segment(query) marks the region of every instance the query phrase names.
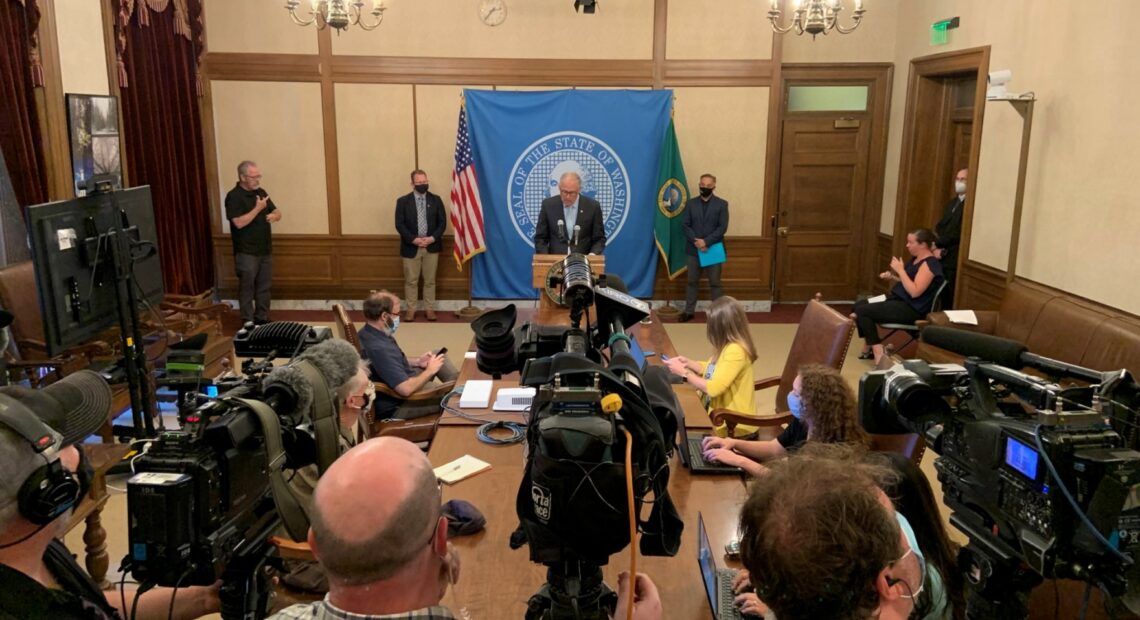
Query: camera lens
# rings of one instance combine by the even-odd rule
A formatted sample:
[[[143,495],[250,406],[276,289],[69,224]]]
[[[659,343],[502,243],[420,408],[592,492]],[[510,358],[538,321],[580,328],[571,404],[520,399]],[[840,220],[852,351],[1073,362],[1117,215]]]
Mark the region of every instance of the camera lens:
[[[513,330],[517,317],[516,305],[512,304],[500,309],[486,312],[471,322],[476,342],[476,362],[480,371],[490,374],[512,372],[516,365],[516,351]]]

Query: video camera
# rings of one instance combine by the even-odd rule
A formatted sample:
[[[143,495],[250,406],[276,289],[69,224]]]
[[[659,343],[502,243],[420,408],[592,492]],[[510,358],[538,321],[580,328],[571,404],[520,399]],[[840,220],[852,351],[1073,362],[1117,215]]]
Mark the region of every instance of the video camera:
[[[868,372],[859,383],[859,410],[864,427],[871,432],[919,432],[939,456],[935,463],[946,506],[952,510],[950,522],[970,538],[958,559],[968,581],[968,617],[1025,618],[1029,591],[1045,578],[1076,579],[1101,588],[1115,605],[1123,604],[1135,613],[1140,599],[1140,578],[1133,560],[1140,548],[1140,454],[1137,450],[1137,410],[1140,388],[1126,370],[1096,371],[1034,355],[1017,342],[933,325],[923,330],[923,340],[967,357],[964,365],[934,364],[912,359],[886,370]],[[1027,366],[1050,376],[1046,379],[1013,369]],[[1060,379],[1077,379],[1062,387]]]
[[[167,586],[208,585],[221,578],[222,617],[229,619],[264,615],[270,590],[263,568],[272,551],[267,539],[282,525],[294,541],[306,539],[308,498],[295,497],[281,473],[283,469],[295,470],[315,463],[322,474],[338,455],[336,406],[332,391],[358,373],[359,355],[349,342],[330,339],[304,350],[287,365],[274,368],[271,358],[243,363],[246,378],[221,385],[223,392],[217,398],[191,392],[180,405],[181,430],[161,433],[133,462],[134,475],[128,480],[129,552],[122,565],[141,583],[140,590],[155,585]]]
[[[634,519],[642,532],[640,548],[645,555],[672,556],[678,551],[683,524],[668,494],[669,458],[676,430],[678,404],[666,376],[650,366],[643,370],[632,358],[627,328],[649,315],[649,305],[627,294],[620,279],[611,275],[592,277],[587,256],[572,254],[561,262],[561,272],[552,283],[570,314],[570,326],[525,326],[512,333],[516,314],[513,306],[487,313],[472,323],[478,349],[476,359],[482,371],[499,374],[521,369],[520,385],[537,388],[526,433],[526,463],[515,506],[521,523],[512,540],[513,549],[528,543],[531,560],[548,566],[547,582],[528,603],[527,619],[608,619],[617,597],[602,581],[601,565],[631,543],[630,522]],[[654,495],[648,520],[639,517],[648,493]]]

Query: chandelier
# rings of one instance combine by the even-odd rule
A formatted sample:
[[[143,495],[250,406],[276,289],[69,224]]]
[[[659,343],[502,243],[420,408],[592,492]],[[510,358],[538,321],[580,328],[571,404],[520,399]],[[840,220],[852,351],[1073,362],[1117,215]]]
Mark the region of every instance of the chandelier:
[[[311,8],[308,19],[304,19],[298,16],[296,9],[301,4],[300,0],[286,0],[285,8],[287,8],[293,21],[299,26],[307,26],[315,23],[318,30],[323,29],[327,26],[342,32],[352,25],[356,25],[367,31],[373,30],[381,24],[385,8],[382,0],[372,0],[373,7],[370,12],[375,21],[369,25],[363,18],[365,2],[361,0],[350,1],[342,0],[310,0]]]
[[[839,15],[843,8],[840,0],[806,0],[806,8],[803,0],[793,0],[792,22],[786,26],[780,26],[780,17],[779,0],[772,0],[768,16],[776,33],[781,34],[794,30],[798,36],[808,32],[814,39],[817,34],[826,34],[833,29],[842,34],[853,32],[859,25],[865,12],[862,0],[854,0],[853,22],[850,28],[845,28],[838,23]]]

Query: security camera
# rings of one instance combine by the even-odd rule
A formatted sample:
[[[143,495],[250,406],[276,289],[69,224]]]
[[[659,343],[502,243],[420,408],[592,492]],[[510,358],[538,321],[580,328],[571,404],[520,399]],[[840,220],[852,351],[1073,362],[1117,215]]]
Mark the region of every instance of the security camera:
[[[580,9],[583,14],[594,14],[596,10],[596,0],[575,0],[574,5],[576,12]]]
[[[987,99],[1004,99],[1010,97],[1007,91],[1006,84],[1012,79],[1012,72],[1009,70],[1001,70],[989,72],[987,78]]]

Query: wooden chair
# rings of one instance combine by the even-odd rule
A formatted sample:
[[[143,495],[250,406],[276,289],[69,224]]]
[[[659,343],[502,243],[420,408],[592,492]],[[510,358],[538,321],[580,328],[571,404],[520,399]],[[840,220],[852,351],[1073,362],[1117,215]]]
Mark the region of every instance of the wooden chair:
[[[870,450],[878,452],[892,452],[900,454],[908,458],[916,465],[921,465],[926,447],[923,437],[916,433],[905,433],[901,434],[870,434]]]
[[[854,321],[819,301],[821,296],[817,294],[806,306],[795,335],[781,375],[754,381],[754,390],[777,388],[774,415],[758,415],[754,412],[737,412],[726,409],[715,409],[709,414],[714,425],[726,424],[729,436],[734,436],[735,427],[739,424],[771,429],[791,422],[792,416],[788,413],[787,398],[800,366],[813,363],[826,365],[838,370],[842,368],[853,333]]]
[[[441,414],[430,415],[410,420],[376,420],[374,410],[370,408],[367,412],[362,412],[362,426],[366,431],[367,437],[396,436],[418,444],[426,450],[435,436]],[[374,383],[376,392],[392,398],[415,404],[438,402],[454,388],[455,382],[451,381],[424,388],[406,398],[387,385],[378,382]],[[362,352],[357,331],[344,306],[338,303],[332,306],[338,336],[354,345],[358,352]]]

